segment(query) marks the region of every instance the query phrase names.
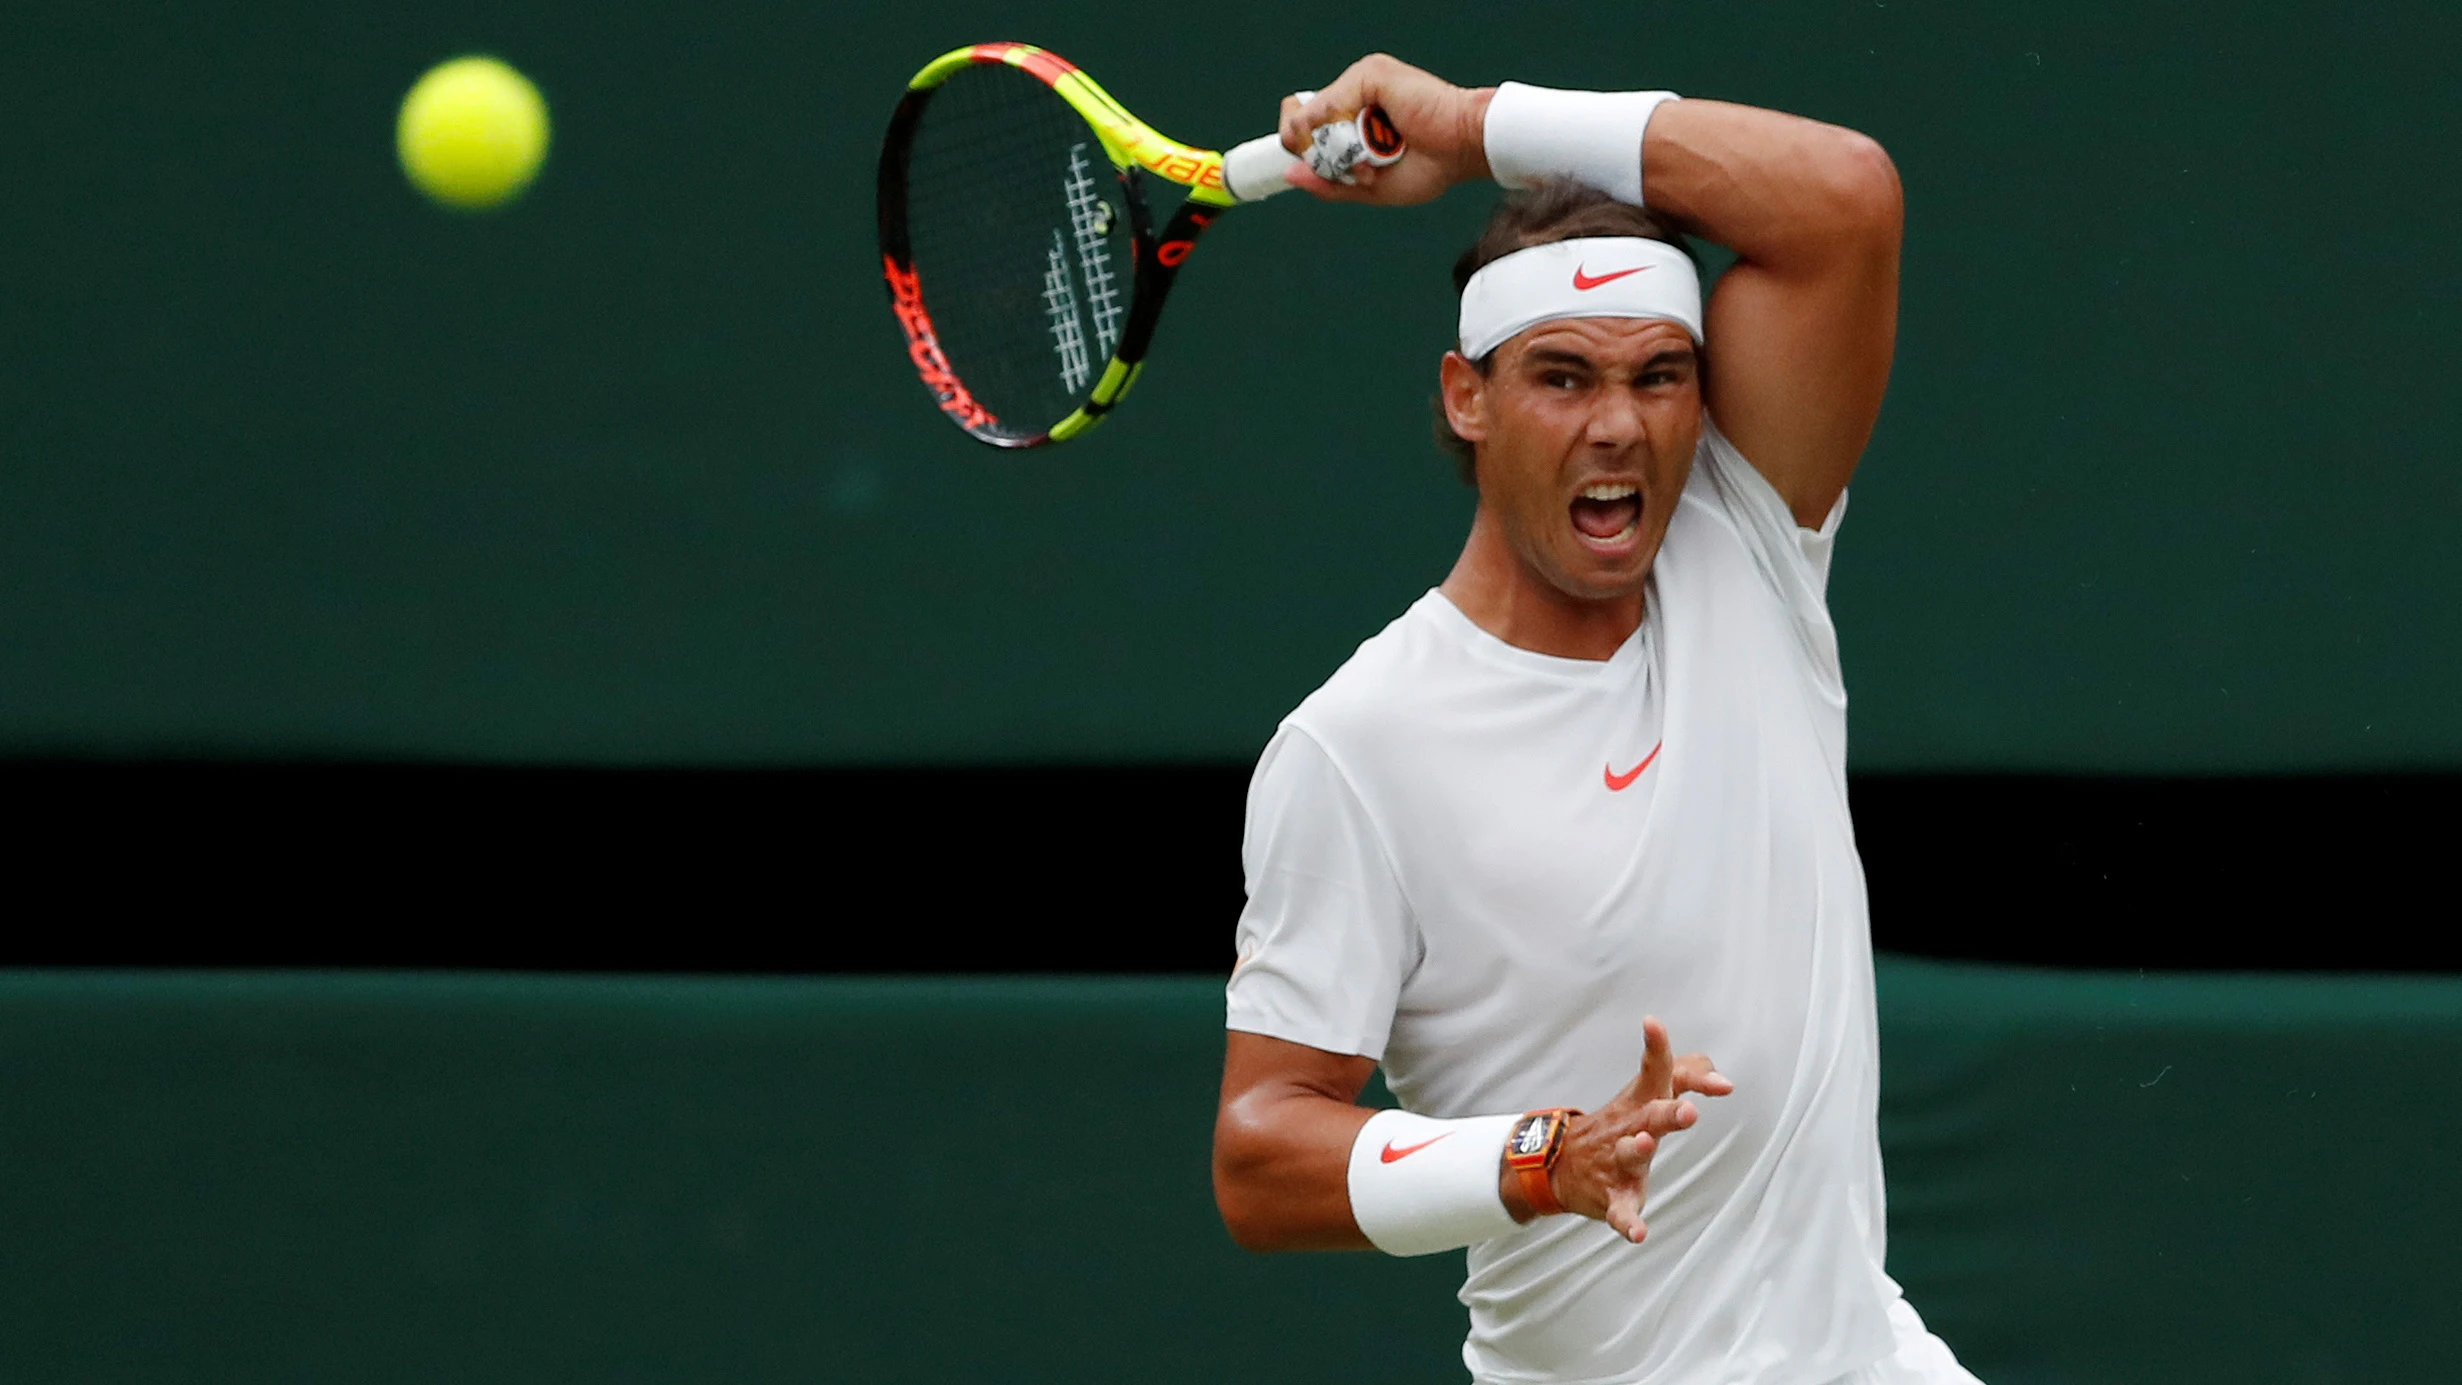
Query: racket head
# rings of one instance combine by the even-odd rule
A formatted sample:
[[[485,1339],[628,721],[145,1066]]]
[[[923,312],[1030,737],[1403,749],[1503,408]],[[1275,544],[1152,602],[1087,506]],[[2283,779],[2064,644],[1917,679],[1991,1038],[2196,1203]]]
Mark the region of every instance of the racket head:
[[[1125,395],[1141,364],[1162,297],[1197,230],[1232,199],[1222,186],[1221,155],[1168,140],[1138,120],[1065,59],[1030,44],[976,44],[936,58],[912,79],[884,139],[878,186],[879,243],[893,309],[919,376],[943,413],[977,440],[1005,448],[1028,448],[1066,440],[1093,426]],[[1143,184],[1149,173],[1188,187],[1188,200],[1160,238],[1154,231]]]

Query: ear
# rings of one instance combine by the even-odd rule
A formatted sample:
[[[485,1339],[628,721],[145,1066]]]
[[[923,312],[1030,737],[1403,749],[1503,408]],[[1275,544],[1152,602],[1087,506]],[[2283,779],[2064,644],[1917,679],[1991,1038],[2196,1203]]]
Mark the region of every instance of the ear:
[[[1487,411],[1487,390],[1490,380],[1457,351],[1447,351],[1440,365],[1440,395],[1448,423],[1457,436],[1474,444],[1485,440],[1488,434]]]

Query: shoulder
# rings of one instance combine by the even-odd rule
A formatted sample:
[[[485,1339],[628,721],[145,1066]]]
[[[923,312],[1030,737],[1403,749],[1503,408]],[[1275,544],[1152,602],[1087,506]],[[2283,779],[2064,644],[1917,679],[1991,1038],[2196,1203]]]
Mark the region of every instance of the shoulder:
[[[1480,660],[1463,635],[1468,623],[1442,594],[1432,589],[1356,650],[1340,668],[1284,718],[1257,769],[1257,786],[1270,778],[1282,781],[1269,793],[1251,792],[1252,809],[1287,799],[1291,793],[1321,792],[1336,781],[1370,816],[1385,820],[1425,789],[1433,748],[1458,745],[1466,729],[1478,725],[1477,709],[1500,694],[1498,673]],[[1321,759],[1321,770],[1303,767]]]
[[[1338,763],[1346,751],[1413,719],[1414,709],[1423,708],[1448,681],[1445,670],[1455,661],[1455,651],[1441,626],[1442,613],[1431,606],[1446,599],[1431,590],[1355,650],[1351,657],[1287,716],[1283,725],[1303,732]]]

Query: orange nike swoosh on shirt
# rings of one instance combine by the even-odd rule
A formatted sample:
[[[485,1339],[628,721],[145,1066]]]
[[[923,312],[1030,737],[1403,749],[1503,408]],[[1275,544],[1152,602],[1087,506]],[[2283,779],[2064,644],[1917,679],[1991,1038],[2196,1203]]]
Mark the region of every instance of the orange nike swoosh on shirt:
[[[1652,751],[1630,770],[1620,775],[1613,770],[1611,765],[1603,766],[1606,787],[1611,791],[1621,791],[1630,786],[1655,759],[1663,745],[1663,741],[1658,745],[1654,745]]]
[[[1578,291],[1588,291],[1618,279],[1642,272],[1652,267],[1646,265],[1593,277],[1588,275],[1578,266],[1572,280],[1573,287]]]
[[[1380,1153],[1380,1161],[1389,1164],[1427,1147],[1449,1136],[1453,1132],[1448,1131],[1416,1144],[1404,1147],[1398,1147],[1390,1140]]]

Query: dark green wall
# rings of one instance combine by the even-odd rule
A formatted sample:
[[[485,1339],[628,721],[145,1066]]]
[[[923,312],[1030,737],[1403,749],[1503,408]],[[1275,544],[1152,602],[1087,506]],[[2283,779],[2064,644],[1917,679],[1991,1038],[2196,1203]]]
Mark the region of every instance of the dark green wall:
[[[770,981],[0,973],[0,1375],[12,1382],[691,1382],[1170,1382],[1300,1385],[1459,1380],[1458,1257],[1245,1256],[1220,1231],[1206,1177],[1222,1005],[1215,982]],[[1892,1274],[1989,1385],[2408,1385],[2450,1378],[2462,1343],[2450,1299],[2462,1275],[2462,1212],[2450,1166],[2462,1129],[2462,981],[2062,976],[1884,961],[1881,977]]]
[[[1789,108],[1870,130],[1896,153],[1911,201],[1903,354],[1836,574],[1863,768],[2233,769],[2462,763],[2462,556],[2457,556],[2455,182],[2443,175],[2462,11],[2449,6],[1821,3],[1379,9],[714,3],[155,6],[34,0],[0,18],[0,84],[10,115],[0,183],[0,749],[734,762],[1251,756],[1286,707],[1444,568],[1467,508],[1425,441],[1425,400],[1451,318],[1443,271],[1486,199],[1381,217],[1283,201],[1234,218],[1194,263],[1133,405],[1085,444],[1025,460],[975,448],[937,418],[905,371],[870,259],[868,176],[878,131],[905,73],[960,41],[1028,37],[1075,58],[1168,132],[1218,144],[1255,132],[1278,96],[1379,45],[1464,79],[1663,86]],[[407,191],[390,159],[393,105],[425,64],[471,48],[498,51],[538,79],[557,116],[556,150],[526,205],[488,219],[441,214]]]

